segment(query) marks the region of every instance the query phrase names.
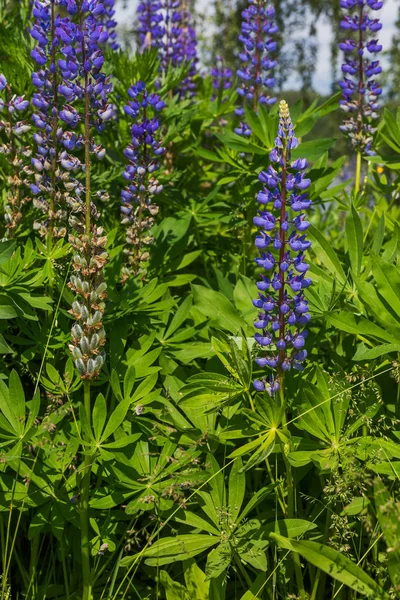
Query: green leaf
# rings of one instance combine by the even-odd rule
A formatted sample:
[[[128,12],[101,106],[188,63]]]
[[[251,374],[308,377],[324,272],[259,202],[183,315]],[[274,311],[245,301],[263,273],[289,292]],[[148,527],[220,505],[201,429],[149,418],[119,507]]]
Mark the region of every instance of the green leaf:
[[[302,536],[309,531],[316,529],[318,527],[315,523],[302,519],[284,519],[265,524],[263,531],[268,535],[271,533],[275,533],[279,534],[284,535],[290,538],[294,538]]]
[[[235,522],[239,514],[244,499],[246,484],[246,475],[242,470],[243,464],[240,457],[234,461],[229,477],[228,494],[228,502],[230,514],[233,521]]]
[[[2,264],[6,262],[11,258],[14,251],[16,247],[16,242],[14,241],[4,241],[0,242],[0,264]]]
[[[374,338],[396,344],[397,340],[396,336],[367,319],[362,316],[357,322],[354,314],[349,312],[341,311],[336,313],[330,313],[328,316],[328,323],[341,330],[354,335],[361,335]]]
[[[126,371],[124,378],[123,386],[124,394],[124,398],[128,398],[132,394],[132,390],[136,379],[136,371],[134,366],[130,365]]]
[[[18,423],[18,430],[22,433],[24,429],[25,417],[25,396],[23,388],[19,377],[17,372],[14,369],[11,373],[9,381],[9,398],[10,408],[15,418]]]
[[[374,497],[377,513],[378,520],[388,549],[388,569],[393,586],[397,589],[400,585],[400,509],[399,505],[386,488],[381,479],[376,479],[374,483]]]
[[[166,600],[191,600],[188,590],[183,586],[179,583],[174,581],[169,575],[166,571],[160,571],[160,580],[161,584],[164,588],[166,596]]]
[[[400,353],[400,344],[385,344],[378,346],[374,348],[367,348],[364,344],[360,344],[357,348],[357,350],[352,359],[352,360],[356,361],[367,360],[373,360],[380,357],[390,353],[395,352]]]
[[[229,331],[234,334],[238,333],[243,329],[247,329],[246,323],[233,307],[230,301],[221,293],[199,285],[192,285],[194,302],[199,311],[205,316],[210,318],[215,325]]]
[[[301,143],[296,149],[292,151],[292,156],[293,160],[300,158],[307,157],[307,159],[311,161],[315,161],[322,157],[336,142],[336,138],[328,138],[324,139],[320,139],[304,142]]]
[[[164,335],[164,339],[171,337],[176,330],[180,327],[189,316],[192,305],[192,297],[188,296],[181,304],[178,309],[175,313],[171,322],[167,330]]]
[[[383,593],[383,591],[374,580],[361,569],[358,565],[353,562],[342,553],[332,548],[325,545],[310,541],[298,541],[289,539],[275,533],[271,533],[270,536],[280,547],[300,554],[311,564],[347,586],[361,594],[374,596],[378,593]]]
[[[346,281],[346,277],[341,264],[337,255],[325,237],[318,229],[311,225],[308,229],[308,234],[312,241],[314,242],[313,249],[323,264],[331,273],[337,277],[339,283],[343,285]]]
[[[378,292],[380,293],[387,302],[393,311],[398,315],[400,314],[400,273],[398,268],[375,255],[372,259],[372,266],[373,274],[377,283]]]
[[[383,213],[380,218],[378,224],[374,237],[372,246],[371,251],[374,254],[379,254],[380,250],[381,250],[384,239],[385,233],[385,214]]]
[[[101,437],[102,442],[108,439],[118,428],[121,425],[125,418],[131,403],[131,398],[127,398],[120,402],[117,406],[111,415],[108,421],[104,431]]]
[[[229,542],[221,543],[218,547],[213,549],[208,555],[206,567],[206,576],[207,580],[216,578],[220,575],[225,572],[229,565],[232,559],[232,551]]]
[[[161,566],[166,564],[170,564],[193,557],[219,543],[221,537],[202,534],[186,534],[172,537],[168,537],[162,538],[156,541],[142,552],[135,556],[128,556],[122,559],[121,566],[130,566],[134,561],[138,560],[142,557],[146,558],[145,562],[150,566]]]
[[[107,412],[106,401],[103,394],[99,393],[97,397],[93,408],[92,419],[93,428],[96,441],[100,441],[102,432],[106,421],[107,416]]]
[[[210,523],[201,517],[194,513],[186,510],[179,511],[174,518],[176,521],[194,528],[203,530],[215,535],[219,535],[218,529]]]
[[[197,565],[194,559],[190,559],[184,563],[184,575],[185,581],[188,591],[190,594],[190,600],[209,600],[210,583],[206,579],[206,575]]]
[[[363,232],[360,218],[353,205],[351,211],[347,214],[346,221],[346,239],[350,260],[350,262],[354,275],[359,276],[361,271],[363,252]]]
[[[10,348],[2,335],[0,335],[0,355],[3,354],[8,354],[13,352],[11,348]]]

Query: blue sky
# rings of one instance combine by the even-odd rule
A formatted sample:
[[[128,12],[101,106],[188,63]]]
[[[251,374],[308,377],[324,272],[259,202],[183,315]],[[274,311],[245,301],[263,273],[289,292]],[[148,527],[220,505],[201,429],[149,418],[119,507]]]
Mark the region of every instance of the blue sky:
[[[313,81],[313,85],[317,92],[321,94],[330,94],[331,86],[330,47],[332,32],[330,24],[325,20],[320,20],[318,24],[318,36],[319,49],[316,70]],[[380,42],[384,45],[384,49],[388,49],[395,31],[395,24],[399,2],[398,0],[384,0],[384,6],[380,12],[379,16],[383,24],[383,27],[380,33]],[[117,0],[117,20],[122,23],[126,22],[134,12],[137,6],[138,0],[128,0],[128,10],[122,11],[122,0]],[[210,0],[197,0],[199,9],[204,11],[211,20]],[[295,76],[288,80],[285,87],[290,88],[295,88],[298,84]]]

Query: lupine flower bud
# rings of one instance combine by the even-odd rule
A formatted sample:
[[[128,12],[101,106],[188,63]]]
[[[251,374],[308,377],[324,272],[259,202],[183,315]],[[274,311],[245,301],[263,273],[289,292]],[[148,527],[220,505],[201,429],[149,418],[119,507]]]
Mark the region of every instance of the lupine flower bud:
[[[256,359],[258,366],[272,368],[272,374],[254,382],[254,386],[257,391],[266,391],[272,395],[279,389],[279,380],[283,372],[293,368],[301,371],[307,354],[304,348],[307,331],[303,329],[310,319],[307,301],[303,292],[312,282],[307,276],[309,266],[305,261],[305,251],[312,245],[302,233],[306,228],[302,211],[310,207],[311,203],[306,192],[311,182],[305,176],[307,161],[303,159],[291,162],[291,149],[297,148],[298,142],[295,137],[287,103],[283,101],[280,104],[280,115],[278,135],[275,141],[275,147],[270,156],[271,164],[267,170],[260,173],[259,180],[266,185],[257,197],[261,206],[253,223],[260,229],[255,243],[261,254],[255,261],[267,274],[261,274],[261,279],[257,284],[259,292],[258,298],[253,301],[253,305],[259,310],[258,318],[254,324],[258,331],[255,335],[255,340],[263,350],[263,354]]]
[[[340,105],[348,117],[339,128],[348,136],[352,147],[355,151],[373,154],[371,149],[373,138],[376,128],[373,123],[377,120],[380,106],[379,98],[383,90],[373,77],[383,71],[378,61],[372,57],[383,50],[377,39],[368,39],[382,28],[380,21],[370,16],[369,11],[376,11],[382,7],[384,3],[373,0],[341,0],[341,7],[349,11],[342,19],[340,25],[343,30],[357,39],[346,39],[338,45],[345,55],[345,61],[342,67],[343,79],[340,83],[343,95]]]

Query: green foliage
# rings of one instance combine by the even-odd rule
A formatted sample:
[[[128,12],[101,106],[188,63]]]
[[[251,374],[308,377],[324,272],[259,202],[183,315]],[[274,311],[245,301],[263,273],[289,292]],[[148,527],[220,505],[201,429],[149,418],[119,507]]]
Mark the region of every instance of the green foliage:
[[[326,127],[327,119],[338,120],[338,93],[328,99],[293,103],[292,116],[301,142],[293,156],[309,158],[312,200],[309,259],[313,285],[306,291],[312,317],[307,340],[308,361],[304,373],[286,373],[283,397],[255,393],[252,382],[261,372],[253,360],[256,279],[253,220],[259,172],[267,168],[276,133],[278,108],[245,111],[253,133],[249,139],[235,135],[235,89],[213,96],[210,77],[198,78],[196,99],[180,101],[173,92],[187,73],[188,65],[164,74],[157,85],[159,66],[155,52],[132,55],[122,52],[107,54],[106,67],[115,82],[113,101],[121,108],[127,100],[127,88],[140,77],[167,101],[161,124],[168,156],[157,174],[165,190],[156,198],[161,209],[150,234],[154,238],[145,276],[120,280],[126,233],[120,223],[119,202],[129,125],[122,114],[102,136],[108,157],[92,165],[92,188],[109,193],[110,200],[97,206],[108,237],[109,262],[104,271],[109,292],[104,319],[107,341],[105,366],[91,388],[90,402],[69,352],[72,294],[66,283],[72,267],[70,244],[63,240],[48,247],[34,231],[35,208],[29,203],[14,238],[0,241],[0,552],[2,567],[0,598],[79,600],[82,596],[82,490],[88,482],[88,546],[94,600],[239,600],[305,598],[316,600],[354,600],[362,596],[392,600],[399,595],[400,365],[400,204],[400,113],[384,112],[376,140],[376,156],[363,157],[364,182],[358,195],[352,190],[353,172],[344,173],[346,161],[335,131]],[[0,63],[16,91],[31,96],[30,42],[25,34],[30,2],[0,2]],[[9,192],[8,165],[0,162],[3,202]]]

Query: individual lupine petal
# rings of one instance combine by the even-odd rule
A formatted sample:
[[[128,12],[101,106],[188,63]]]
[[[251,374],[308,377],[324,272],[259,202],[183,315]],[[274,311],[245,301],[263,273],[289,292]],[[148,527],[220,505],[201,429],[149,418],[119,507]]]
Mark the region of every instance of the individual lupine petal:
[[[255,243],[261,254],[255,259],[258,266],[263,270],[268,272],[268,276],[262,274],[257,286],[259,293],[258,298],[253,301],[253,305],[259,310],[258,317],[254,324],[258,331],[255,335],[256,342],[271,353],[267,356],[263,355],[256,359],[258,366],[272,369],[274,373],[268,378],[257,379],[254,385],[255,389],[273,394],[279,389],[282,374],[292,368],[301,370],[306,355],[303,350],[307,333],[299,329],[310,321],[307,302],[302,291],[312,283],[305,275],[309,268],[304,252],[310,247],[311,243],[303,232],[310,226],[303,213],[289,221],[286,206],[302,211],[312,204],[306,192],[311,182],[303,175],[308,162],[304,159],[290,160],[291,149],[297,145],[287,105],[283,101],[280,106],[280,118],[275,150],[270,158],[275,159],[275,167],[270,166],[259,174],[259,180],[270,188],[259,193],[258,198],[262,208],[254,219],[254,223],[260,230]],[[277,214],[263,209],[263,204],[272,203]],[[262,252],[271,243],[276,255],[271,252]]]

